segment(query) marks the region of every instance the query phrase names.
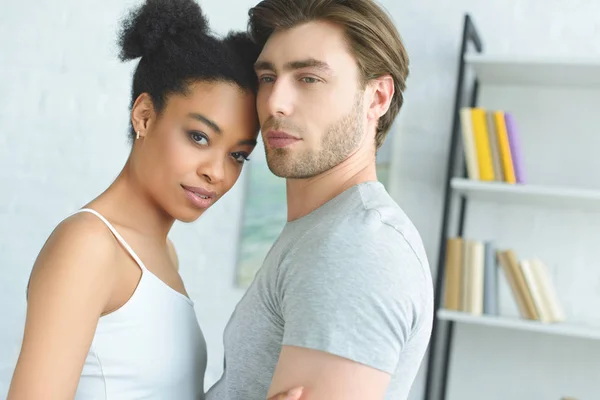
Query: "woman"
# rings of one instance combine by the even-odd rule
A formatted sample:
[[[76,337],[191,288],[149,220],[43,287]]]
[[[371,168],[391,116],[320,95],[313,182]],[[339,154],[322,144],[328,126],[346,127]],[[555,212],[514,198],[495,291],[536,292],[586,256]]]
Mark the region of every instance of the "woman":
[[[125,20],[120,37],[121,60],[140,59],[133,78],[131,110],[131,153],[122,171],[110,187],[83,208],[60,223],[48,238],[35,263],[28,287],[28,304],[23,344],[8,395],[8,400],[41,399],[201,399],[204,395],[203,383],[206,364],[206,346],[190,300],[178,271],[177,256],[167,236],[175,220],[190,222],[195,220],[233,186],[256,143],[258,125],[255,107],[256,78],[252,66],[257,56],[256,48],[243,34],[233,34],[222,40],[209,36],[207,22],[194,0],[149,0]]]

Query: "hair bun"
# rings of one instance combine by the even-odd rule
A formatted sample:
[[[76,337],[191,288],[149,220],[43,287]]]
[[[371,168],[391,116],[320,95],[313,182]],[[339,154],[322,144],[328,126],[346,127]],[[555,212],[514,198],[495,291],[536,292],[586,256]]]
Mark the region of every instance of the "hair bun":
[[[245,64],[254,65],[255,62],[260,54],[260,49],[246,32],[238,32],[230,31],[223,41],[242,61]]]
[[[120,59],[124,61],[146,56],[155,52],[166,40],[187,31],[195,31],[201,34],[209,34],[209,29],[207,20],[198,4],[193,0],[146,0],[145,4],[133,10],[124,20],[119,35]]]

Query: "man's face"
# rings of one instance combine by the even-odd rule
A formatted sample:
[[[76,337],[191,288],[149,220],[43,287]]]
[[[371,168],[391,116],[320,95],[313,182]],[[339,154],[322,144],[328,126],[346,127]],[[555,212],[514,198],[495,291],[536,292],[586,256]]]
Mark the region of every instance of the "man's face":
[[[323,22],[309,22],[284,31],[276,32],[270,37],[256,63],[256,71],[260,82],[257,100],[257,108],[269,167],[274,174],[281,177],[299,179],[313,177],[331,169],[349,157],[358,147],[363,139],[366,128],[366,112],[363,99],[364,91],[360,89],[359,69],[353,56],[349,51],[342,29],[334,24]]]

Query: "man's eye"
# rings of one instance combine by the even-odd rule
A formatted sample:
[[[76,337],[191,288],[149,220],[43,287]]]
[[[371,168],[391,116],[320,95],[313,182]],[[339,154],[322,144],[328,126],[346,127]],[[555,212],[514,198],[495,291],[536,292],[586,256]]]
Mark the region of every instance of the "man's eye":
[[[304,77],[300,79],[305,83],[311,84],[319,82],[319,80],[313,77]]]
[[[264,77],[260,77],[259,80],[260,83],[270,83],[274,82],[274,78],[270,76],[262,76]]]

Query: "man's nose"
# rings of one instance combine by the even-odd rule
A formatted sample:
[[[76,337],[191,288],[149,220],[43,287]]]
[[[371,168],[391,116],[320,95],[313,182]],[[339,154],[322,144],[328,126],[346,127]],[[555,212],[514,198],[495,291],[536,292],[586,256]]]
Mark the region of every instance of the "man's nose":
[[[287,78],[279,78],[271,85],[271,89],[267,94],[266,99],[269,115],[276,116],[289,116],[292,112],[295,95],[295,91],[291,83],[291,79]]]

